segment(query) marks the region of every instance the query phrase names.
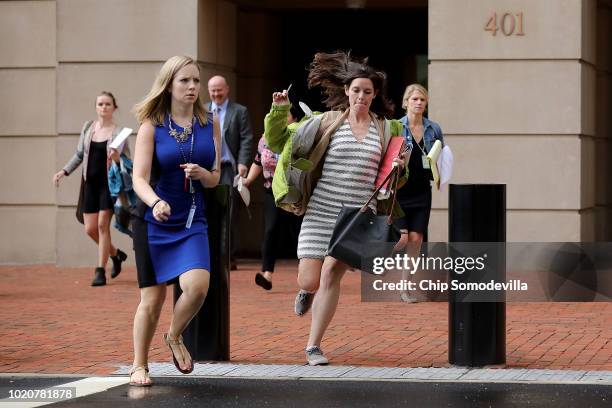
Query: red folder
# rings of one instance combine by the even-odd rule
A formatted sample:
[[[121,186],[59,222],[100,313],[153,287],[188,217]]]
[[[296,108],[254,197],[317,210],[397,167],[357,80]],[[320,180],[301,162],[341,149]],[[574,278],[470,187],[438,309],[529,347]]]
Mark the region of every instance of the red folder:
[[[385,179],[391,172],[393,168],[393,160],[398,157],[405,149],[405,141],[403,137],[392,137],[389,142],[384,156],[381,161],[378,172],[375,184],[376,188],[380,187],[382,183]],[[388,181],[387,185],[383,187],[383,190],[388,190]]]

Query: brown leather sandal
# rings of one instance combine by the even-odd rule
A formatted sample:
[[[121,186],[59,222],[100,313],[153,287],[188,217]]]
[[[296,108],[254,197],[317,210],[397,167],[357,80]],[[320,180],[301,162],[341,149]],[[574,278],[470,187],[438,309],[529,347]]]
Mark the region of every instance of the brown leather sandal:
[[[149,376],[149,371],[148,367],[142,366],[138,366],[136,367],[132,367],[132,368],[129,373],[130,379],[129,385],[131,386],[138,387],[148,387],[152,385],[153,384]],[[132,380],[132,375],[138,371],[144,371],[145,373],[145,382],[148,378],[148,382],[140,383],[142,382],[136,382]]]
[[[175,367],[183,374],[188,374],[192,372],[194,368],[193,361],[189,355],[189,361],[191,359],[190,368],[185,370],[181,368],[175,355],[172,346],[178,346],[178,350],[179,350],[184,361],[186,359],[181,346],[184,347],[182,335],[181,335],[176,339],[171,338],[167,332],[163,336],[164,341],[170,349]]]

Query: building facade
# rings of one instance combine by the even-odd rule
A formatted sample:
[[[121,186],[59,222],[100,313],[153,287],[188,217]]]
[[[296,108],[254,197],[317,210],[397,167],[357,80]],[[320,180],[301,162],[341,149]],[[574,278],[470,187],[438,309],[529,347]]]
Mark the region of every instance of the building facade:
[[[97,250],[74,218],[79,182],[78,171],[63,180],[59,190],[52,186],[51,177],[74,152],[83,121],[94,118],[94,98],[102,89],[114,92],[120,106],[115,118],[119,125],[138,128],[130,108],[145,95],[163,61],[173,55],[194,55],[202,65],[204,81],[217,72],[229,78],[232,98],[249,108],[256,138],[261,134],[272,90],[284,86],[286,64],[278,61],[302,49],[328,49],[331,43],[305,42],[303,31],[323,32],[314,16],[333,13],[345,28],[337,35],[351,45],[352,29],[367,32],[372,41],[361,50],[381,44],[393,44],[398,66],[388,66],[389,73],[400,66],[402,80],[420,80],[424,74],[430,93],[429,117],[440,124],[455,155],[454,183],[507,183],[507,241],[609,241],[612,236],[612,0],[383,0],[315,1],[243,0],[231,1],[209,0],[25,0],[0,2],[0,87],[3,95],[0,112],[0,264],[55,263],[59,265],[91,265]],[[241,214],[242,253],[257,256],[261,233],[261,194],[255,194],[252,220]],[[447,192],[435,193],[429,235],[430,242],[447,240]],[[385,20],[396,14],[425,21],[398,24],[391,39],[386,36]],[[129,238],[113,230],[113,238],[120,248],[132,249]],[[366,16],[364,22],[354,23],[356,15]],[[410,47],[420,40],[425,50]]]

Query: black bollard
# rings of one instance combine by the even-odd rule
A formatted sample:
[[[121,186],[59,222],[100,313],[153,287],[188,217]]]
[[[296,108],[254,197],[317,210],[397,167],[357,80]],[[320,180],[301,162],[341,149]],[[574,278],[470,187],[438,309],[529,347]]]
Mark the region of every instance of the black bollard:
[[[454,365],[480,367],[478,366],[505,364],[506,335],[505,331],[506,313],[505,301],[493,302],[471,302],[457,301],[457,294],[451,291],[449,295],[449,363]],[[504,243],[506,239],[506,193],[505,184],[467,184],[465,185],[450,185],[449,196],[449,242],[497,242]],[[496,257],[498,275],[495,279],[505,282],[505,248],[500,246]]]
[[[205,190],[206,214],[210,252],[210,283],[208,293],[204,304],[198,313],[189,324],[183,333],[184,342],[194,361],[228,361],[230,357],[229,333],[230,329],[230,311],[229,301],[230,297],[229,262],[229,237],[228,233],[230,221],[228,204],[231,188],[226,185],[220,185],[214,188]],[[175,304],[182,292],[178,283],[174,285],[174,300]],[[225,228],[221,227],[225,224]]]

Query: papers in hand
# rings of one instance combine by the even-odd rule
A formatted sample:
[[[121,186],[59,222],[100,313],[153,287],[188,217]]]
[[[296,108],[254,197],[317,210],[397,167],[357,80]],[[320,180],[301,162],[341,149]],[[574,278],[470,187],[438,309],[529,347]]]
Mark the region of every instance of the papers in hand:
[[[117,150],[122,150],[120,148],[127,139],[132,132],[134,130],[130,128],[123,128],[109,146],[109,148],[111,148]]]
[[[439,188],[439,182],[440,178],[437,164],[440,153],[442,148],[442,144],[440,140],[436,140],[433,145],[430,151],[427,155],[427,159],[429,162],[433,177],[434,184]]]
[[[387,181],[384,186],[381,186],[386,178],[397,165],[393,162],[395,158],[398,158],[405,150],[405,142],[403,137],[392,137],[389,141],[385,154],[381,160],[375,184],[376,188],[381,187],[377,199],[381,200],[389,197],[391,192],[390,181]]]
[[[299,101],[298,103],[300,107],[305,114],[306,117],[311,117],[313,116],[313,112],[312,111],[308,106],[308,105],[303,102]]]
[[[452,175],[454,160],[453,154],[449,146],[445,145],[440,154],[438,161],[438,168],[440,176],[440,189],[451,180]]]
[[[448,183],[452,175],[452,170],[454,159],[450,147],[446,144],[443,148],[440,140],[436,140],[427,156],[433,176],[434,182],[439,191],[444,184]]]
[[[250,203],[250,192],[248,188],[244,185],[244,181],[245,179],[239,175],[237,175],[234,179],[233,185],[237,190],[239,193],[246,207],[248,207]]]

